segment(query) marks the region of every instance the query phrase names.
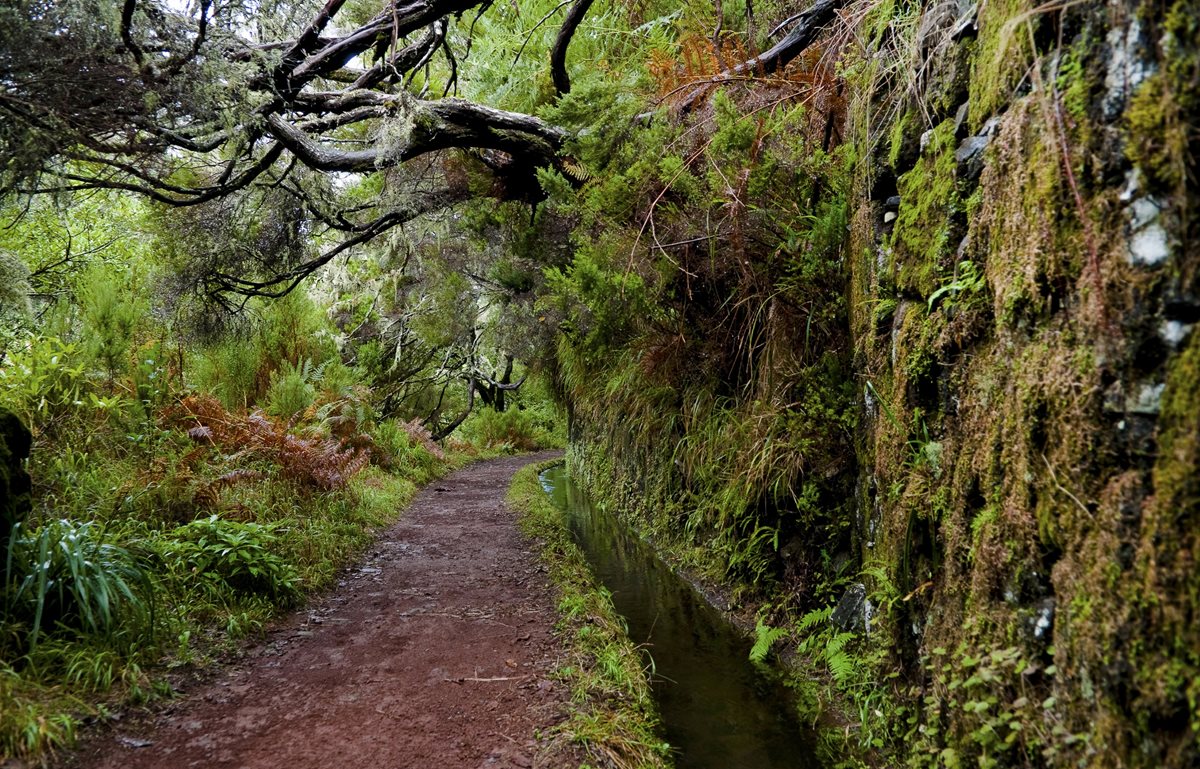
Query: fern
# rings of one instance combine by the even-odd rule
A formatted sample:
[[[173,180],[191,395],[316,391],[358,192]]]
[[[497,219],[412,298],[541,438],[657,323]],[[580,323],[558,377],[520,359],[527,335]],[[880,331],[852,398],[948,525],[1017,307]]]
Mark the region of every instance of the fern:
[[[848,653],[839,650],[835,653],[826,655],[826,664],[831,674],[839,686],[844,687],[857,676],[857,666],[853,658]]]
[[[772,646],[787,635],[787,629],[782,627],[774,628],[765,624],[759,618],[755,629],[756,639],[749,653],[750,662],[759,663],[764,662],[770,652]]]
[[[796,632],[801,634],[807,633],[828,620],[832,614],[833,607],[829,606],[811,611],[802,617],[797,623],[796,628]]]
[[[202,396],[187,396],[177,405],[173,415],[179,421],[191,426],[188,432],[194,439],[219,446],[228,451],[269,460],[277,464],[285,476],[297,482],[328,490],[344,486],[354,474],[365,468],[370,460],[370,435],[355,435],[339,440],[299,437],[271,421],[258,411],[245,416],[229,412],[215,399]]]
[[[853,639],[854,634],[849,632],[842,632],[834,635],[829,638],[826,648],[826,656],[829,657],[842,653],[847,645],[849,641]]]

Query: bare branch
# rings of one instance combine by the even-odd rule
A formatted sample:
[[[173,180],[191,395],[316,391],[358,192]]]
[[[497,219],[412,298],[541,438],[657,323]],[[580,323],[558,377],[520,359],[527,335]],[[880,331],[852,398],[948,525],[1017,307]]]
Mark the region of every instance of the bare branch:
[[[783,68],[808,48],[832,19],[846,0],[817,0],[809,9],[793,17],[795,25],[785,37],[765,52],[711,77],[709,81],[698,86],[689,93],[683,101],[682,112],[687,112],[714,87],[729,80],[750,74],[771,74]]]
[[[120,23],[120,33],[123,44],[140,68],[145,69],[145,60],[144,53],[138,44],[132,38],[132,18],[136,8],[137,0],[124,0]]]
[[[309,137],[304,131],[276,114],[268,115],[267,122],[272,135],[307,166],[320,171],[369,172],[396,165],[429,152],[454,148],[494,149],[550,164],[566,136],[565,132],[535,117],[486,107],[464,100],[454,98],[423,102],[407,97],[402,98],[368,92],[355,94],[356,99],[399,112],[403,110],[410,112],[405,117],[412,126],[407,141],[398,146],[356,151],[330,149]]]
[[[566,58],[567,50],[576,31],[592,4],[594,0],[576,0],[575,4],[570,9],[558,34],[551,52],[550,61],[552,78],[557,92],[560,96],[569,93],[571,87],[569,76],[566,69]]]

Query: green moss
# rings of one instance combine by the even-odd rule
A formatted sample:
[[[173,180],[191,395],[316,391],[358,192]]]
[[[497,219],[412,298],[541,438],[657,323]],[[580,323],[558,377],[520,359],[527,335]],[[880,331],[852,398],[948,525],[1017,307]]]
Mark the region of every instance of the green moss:
[[[1194,554],[1200,546],[1200,477],[1195,470],[1200,464],[1200,335],[1194,334],[1186,349],[1173,361],[1166,383],[1159,423],[1159,452],[1153,474],[1155,496],[1147,503],[1141,547],[1138,560],[1143,582],[1129,598],[1144,607],[1140,621],[1148,623],[1145,647],[1136,659],[1140,707],[1150,715],[1146,725],[1190,712],[1189,727],[1194,735],[1200,727],[1200,711],[1196,711],[1196,681],[1200,674],[1200,646],[1194,618],[1200,613],[1200,575]],[[1200,757],[1200,750],[1193,741],[1188,755]]]
[[[901,203],[891,240],[897,286],[927,298],[939,284],[939,265],[955,245],[950,243],[951,218],[960,206],[960,198],[957,190],[954,129],[954,120],[947,120],[932,130],[922,156],[915,167],[900,177],[898,183]]]
[[[899,163],[907,143],[911,141],[911,133],[915,130],[917,123],[913,110],[909,110],[893,123],[889,137],[888,154],[888,163],[894,169],[899,168]]]
[[[1175,523],[1200,518],[1200,474],[1196,471],[1200,464],[1200,334],[1193,334],[1187,348],[1172,365],[1164,393],[1159,421],[1160,440],[1159,457],[1154,473],[1154,482],[1159,504]]]
[[[1195,0],[1177,0],[1168,12],[1162,25],[1163,66],[1138,88],[1126,113],[1130,140],[1126,146],[1126,154],[1143,172],[1152,186],[1171,192],[1177,191],[1196,167],[1195,149],[1196,127],[1200,122],[1200,91],[1195,87],[1200,78],[1200,4]]]
[[[1002,111],[1012,99],[1015,89],[1028,72],[1033,60],[1027,25],[1037,25],[1039,17],[1031,12],[1033,4],[1028,0],[996,0],[980,4],[977,26],[979,31],[976,54],[971,71],[970,86],[970,123],[973,130],[979,130],[989,117]]]

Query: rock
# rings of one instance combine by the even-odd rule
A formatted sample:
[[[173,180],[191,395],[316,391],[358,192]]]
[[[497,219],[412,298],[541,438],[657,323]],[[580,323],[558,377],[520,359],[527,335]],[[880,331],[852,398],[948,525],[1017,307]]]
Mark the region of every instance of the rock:
[[[1135,232],[1130,238],[1128,246],[1129,259],[1132,264],[1142,266],[1156,266],[1162,264],[1169,255],[1169,249],[1166,230],[1159,223],[1155,222],[1139,231]]]
[[[1194,324],[1182,322],[1178,320],[1167,320],[1160,326],[1159,333],[1159,337],[1169,346],[1177,349],[1188,336],[1194,327]]]
[[[956,42],[966,39],[975,37],[978,33],[977,20],[977,5],[973,3],[965,4],[960,1],[958,5],[959,14],[950,34],[951,40]]]
[[[1131,202],[1141,186],[1140,175],[1136,168],[1130,170],[1126,175],[1126,185],[1119,196],[1120,202],[1125,203]]]
[[[855,583],[848,588],[831,614],[830,621],[836,626],[845,631],[859,631],[870,634],[870,622],[873,610],[867,595],[866,585],[862,583]]]
[[[1132,201],[1129,207],[1130,223],[1131,230],[1139,230],[1157,220],[1161,213],[1162,207],[1158,201],[1151,197],[1142,197]]]
[[[923,154],[932,140],[935,133],[934,129],[929,129],[920,135],[919,145],[921,154]]]
[[[1155,384],[1143,384],[1137,389],[1135,394],[1126,398],[1126,412],[1133,414],[1156,415],[1161,411],[1162,396],[1165,390],[1165,382]]]
[[[957,108],[954,120],[954,137],[961,140],[967,137],[968,128],[969,106],[969,101],[963,103]]]
[[[1053,625],[1055,613],[1055,598],[1049,597],[1041,601],[1032,619],[1032,633],[1034,638],[1040,641],[1048,641],[1052,636]]]
[[[24,519],[31,508],[31,480],[24,466],[24,460],[29,456],[32,446],[32,435],[18,417],[5,409],[0,409],[0,553],[6,553],[13,526]]]
[[[955,156],[958,166],[958,178],[971,182],[977,181],[981,176],[984,164],[983,155],[991,140],[990,136],[984,135],[975,135],[963,140],[955,152]]]
[[[1104,393],[1102,402],[1104,411],[1109,414],[1154,416],[1160,412],[1165,383],[1144,383],[1127,388],[1118,381],[1109,386]],[[1123,425],[1118,429],[1125,429]]]
[[[1151,267],[1160,265],[1169,257],[1170,251],[1167,233],[1161,222],[1162,204],[1152,197],[1144,196],[1132,200],[1127,208],[1128,222],[1130,233],[1128,244],[1128,254],[1130,262],[1135,265]]]
[[[1108,31],[1106,41],[1109,51],[1107,67],[1105,74],[1105,94],[1102,105],[1105,120],[1112,121],[1120,117],[1133,90],[1154,72],[1154,68],[1146,56],[1149,52],[1142,42],[1141,23],[1136,15],[1131,15],[1129,24],[1125,27],[1115,26]]]
[[[125,736],[121,736],[116,739],[121,744],[129,748],[138,749],[153,746],[154,742],[150,740],[143,739]]]

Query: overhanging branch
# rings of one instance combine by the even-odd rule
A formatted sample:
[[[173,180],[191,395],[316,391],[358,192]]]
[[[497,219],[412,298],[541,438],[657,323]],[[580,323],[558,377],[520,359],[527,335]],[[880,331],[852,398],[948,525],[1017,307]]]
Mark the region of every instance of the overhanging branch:
[[[559,96],[569,93],[571,87],[569,75],[566,69],[566,55],[571,41],[578,27],[593,3],[593,0],[576,0],[574,4],[569,11],[559,31],[552,49],[550,59],[552,80]]]
[[[802,53],[812,44],[844,4],[846,0],[817,0],[810,8],[794,17],[795,24],[783,39],[766,51],[717,74],[688,93],[682,101],[681,111],[686,113],[715,87],[727,81],[755,74],[764,75],[771,74],[780,70]]]

